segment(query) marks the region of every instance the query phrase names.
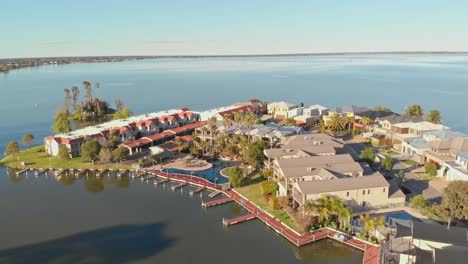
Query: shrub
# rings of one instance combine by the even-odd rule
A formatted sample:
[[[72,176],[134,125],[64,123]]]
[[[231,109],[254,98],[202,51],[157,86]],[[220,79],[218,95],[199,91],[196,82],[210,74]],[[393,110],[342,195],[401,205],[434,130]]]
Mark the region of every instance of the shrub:
[[[425,169],[426,173],[430,174],[431,176],[435,176],[437,175],[437,171],[438,169],[436,165],[431,163],[426,163],[425,165]]]
[[[272,177],[273,175],[273,169],[264,169],[261,174],[262,174],[263,177],[267,179],[269,178],[267,177]]]
[[[269,201],[269,203],[272,207],[273,209],[277,210],[281,209],[281,207],[278,201],[278,198],[276,197],[272,197]]]
[[[82,144],[81,149],[81,155],[84,161],[95,161],[99,160],[99,153],[101,149],[101,147],[100,143],[95,140],[91,140]]]
[[[120,161],[124,160],[128,158],[129,153],[128,149],[122,146],[119,147],[112,151],[112,155],[114,160],[119,161]]]
[[[58,157],[59,159],[64,160],[70,160],[70,156],[68,148],[63,144],[60,144],[59,146]]]
[[[289,205],[289,197],[285,196],[280,196],[282,197],[278,197],[278,201],[282,208],[287,208]]]
[[[264,195],[271,194],[275,194],[278,188],[277,184],[275,182],[269,181],[265,181],[261,183],[261,194]]]
[[[225,170],[228,175],[231,186],[235,188],[240,187],[243,179],[242,174],[242,169],[238,166],[233,167]]]
[[[360,152],[359,159],[366,162],[371,165],[374,163],[376,156],[375,150],[371,147],[367,147],[369,148],[365,148],[361,153]]]

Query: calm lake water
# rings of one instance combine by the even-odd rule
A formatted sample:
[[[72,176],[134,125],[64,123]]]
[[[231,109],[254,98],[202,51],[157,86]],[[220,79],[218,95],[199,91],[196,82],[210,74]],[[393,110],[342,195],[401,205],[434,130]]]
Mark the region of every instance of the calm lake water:
[[[120,97],[136,114],[179,107],[201,110],[255,97],[270,101],[281,100],[311,104],[319,103],[331,107],[347,104],[374,106],[380,104],[402,112],[406,106],[419,102],[426,110],[438,109],[442,112],[445,124],[468,134],[467,104],[468,100],[468,56],[377,55],[373,56],[354,55],[350,56],[318,56],[251,58],[181,59],[148,60],[113,63],[63,65],[17,70],[0,76],[0,151],[11,140],[20,140],[24,133],[31,132],[36,135],[38,144],[44,136],[51,134],[52,116],[63,102],[63,89],[75,85],[81,86],[81,81],[100,82],[101,87],[95,94],[111,102]],[[250,263],[254,262],[287,263],[361,263],[362,254],[334,242],[326,241],[297,249],[271,231],[258,221],[253,221],[226,229],[222,227],[221,218],[242,214],[241,209],[233,204],[202,210],[199,203],[208,196],[190,198],[187,187],[181,193],[139,182],[116,182],[112,176],[108,179],[79,179],[74,182],[66,180],[61,182],[49,176],[15,178],[0,167],[0,263],[54,262],[58,263],[97,262],[121,263],[125,262],[144,263]]]

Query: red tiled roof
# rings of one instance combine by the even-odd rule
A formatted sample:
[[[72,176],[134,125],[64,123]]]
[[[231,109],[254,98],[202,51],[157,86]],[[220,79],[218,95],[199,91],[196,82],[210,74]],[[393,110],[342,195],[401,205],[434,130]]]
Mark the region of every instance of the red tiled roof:
[[[190,117],[194,114],[190,111],[185,111],[178,113],[179,117]]]
[[[192,141],[192,137],[190,135],[187,135],[183,136],[177,136],[176,139],[180,138],[181,139],[186,142],[190,142]]]
[[[166,136],[165,134],[157,133],[159,134],[155,134],[144,137],[147,138],[150,140],[155,141],[165,138]]]
[[[218,113],[223,116],[226,115],[231,115],[238,112],[250,112],[254,110],[254,108],[250,105],[247,105],[239,107],[229,110],[223,111]]]
[[[114,132],[114,130],[119,131],[120,134],[124,133],[129,130],[129,127],[125,126],[123,127],[121,127],[112,129]]]
[[[202,122],[191,123],[193,124],[188,124],[184,126],[171,129],[168,131],[171,131],[177,134],[179,134],[187,131],[191,131],[208,123],[205,121],[200,121]]]
[[[185,111],[190,111],[190,109],[188,108],[183,108],[180,110],[187,112]]]
[[[142,146],[146,144],[148,144],[152,142],[150,139],[144,138],[140,138],[140,139],[132,141],[128,141],[124,143],[123,144],[128,147],[133,148]]]
[[[165,116],[159,117],[159,121],[162,122],[167,121],[171,121],[176,118],[175,117],[174,115],[168,115],[170,116]]]
[[[79,138],[70,139],[64,138],[56,138],[56,139],[59,143],[66,144],[72,144],[84,141],[84,138],[83,137],[79,137]]]
[[[150,126],[154,121],[150,119],[151,120],[146,120],[138,121],[136,124],[136,126]]]

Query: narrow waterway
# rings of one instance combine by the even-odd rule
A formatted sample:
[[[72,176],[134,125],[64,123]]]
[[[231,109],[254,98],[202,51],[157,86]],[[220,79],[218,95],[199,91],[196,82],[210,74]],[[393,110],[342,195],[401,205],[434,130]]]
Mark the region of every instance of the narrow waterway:
[[[79,178],[72,176],[55,177],[50,174],[44,174],[36,177],[31,171],[26,175],[18,176],[2,168],[0,172],[0,230],[0,263],[199,263],[292,263],[362,263],[362,253],[332,241],[327,240],[299,248],[295,247],[257,220],[247,222],[228,228],[222,226],[222,217],[233,217],[245,213],[239,206],[233,203],[206,209],[201,208],[202,201],[209,200],[207,191],[190,197],[189,192],[193,187],[187,186],[173,192],[170,187],[173,183],[154,186],[152,179],[148,182],[126,177],[120,178],[114,175],[104,175],[98,178],[86,175]]]

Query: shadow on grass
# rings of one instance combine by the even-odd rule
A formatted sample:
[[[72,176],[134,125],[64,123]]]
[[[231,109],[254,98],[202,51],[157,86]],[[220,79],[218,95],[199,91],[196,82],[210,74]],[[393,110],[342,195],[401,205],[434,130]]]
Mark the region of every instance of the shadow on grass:
[[[151,223],[151,224],[115,226],[72,235],[56,239],[9,249],[0,250],[0,263],[125,263],[142,259],[152,256],[170,247],[174,244],[175,240],[164,236],[165,223]]]

